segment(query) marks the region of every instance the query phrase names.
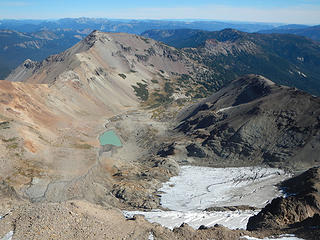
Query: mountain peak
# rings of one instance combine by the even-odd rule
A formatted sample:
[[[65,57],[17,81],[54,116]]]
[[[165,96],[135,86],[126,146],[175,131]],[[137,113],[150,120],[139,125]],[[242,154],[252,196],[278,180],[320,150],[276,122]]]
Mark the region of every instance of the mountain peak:
[[[34,61],[30,60],[32,59],[27,59],[23,62],[23,66],[27,68],[28,69],[34,68],[38,62]]]
[[[89,35],[94,36],[99,36],[97,35],[102,34],[104,33],[98,30],[94,30],[87,36],[91,36]]]
[[[91,32],[84,40],[84,42],[86,42],[90,47],[94,45],[94,43],[98,40],[100,36],[104,34],[104,33],[97,30],[95,30]]]
[[[235,82],[239,82],[241,84],[247,83],[248,84],[257,84],[267,86],[271,86],[276,84],[269,79],[268,79],[263,76],[255,74],[248,74],[241,77],[236,80],[235,81]]]
[[[221,41],[229,41],[233,42],[244,37],[245,35],[245,33],[237,30],[235,29],[228,28],[223,30],[219,32],[218,33],[218,40]]]

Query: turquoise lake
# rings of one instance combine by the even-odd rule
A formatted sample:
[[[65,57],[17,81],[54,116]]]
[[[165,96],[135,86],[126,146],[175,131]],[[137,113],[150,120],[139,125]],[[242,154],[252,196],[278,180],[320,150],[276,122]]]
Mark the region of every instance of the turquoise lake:
[[[109,144],[112,145],[119,147],[123,146],[119,138],[116,133],[112,130],[111,130],[103,133],[99,138],[100,143],[102,146],[105,145]]]

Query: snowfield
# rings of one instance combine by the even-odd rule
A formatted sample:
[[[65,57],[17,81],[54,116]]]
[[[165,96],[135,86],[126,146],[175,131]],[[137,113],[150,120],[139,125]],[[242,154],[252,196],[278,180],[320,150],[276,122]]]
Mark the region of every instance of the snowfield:
[[[303,239],[295,237],[294,235],[288,234],[283,234],[285,235],[281,235],[278,237],[266,238],[262,239],[246,236],[244,236],[240,239],[247,240],[303,240]]]
[[[123,214],[128,218],[130,218],[137,214],[143,214],[148,221],[158,223],[172,230],[175,227],[179,227],[182,223],[186,223],[195,229],[198,229],[202,224],[208,227],[212,227],[216,224],[220,224],[231,229],[242,228],[240,229],[245,229],[249,218],[253,215],[258,213],[260,211],[232,211],[216,212],[194,211],[181,212],[179,211],[162,211],[160,210],[156,211],[147,212],[135,211],[127,211]]]
[[[125,217],[131,217],[136,214],[141,214],[145,216],[148,221],[158,223],[171,229],[175,227],[179,226],[183,223],[187,223],[195,229],[202,225],[209,226],[220,224],[232,229],[240,228],[245,229],[249,218],[260,211],[241,210],[233,211],[219,211],[211,212],[203,211],[207,208],[212,207],[232,206],[247,205],[259,208],[264,207],[269,201],[278,196],[283,195],[275,185],[289,177],[291,177],[282,170],[272,168],[254,167],[226,168],[218,168],[187,166],[182,166],[179,176],[173,177],[160,188],[161,196],[161,203],[163,207],[170,210],[166,211],[155,210],[150,212],[134,211],[124,211]]]
[[[259,208],[264,207],[269,201],[278,196],[282,195],[275,185],[289,177],[283,170],[271,168],[253,167],[227,168],[213,168],[205,167],[183,166],[179,175],[171,178],[159,191],[162,191],[161,198],[161,203],[163,207],[172,210],[180,211],[199,210],[203,210],[209,207],[216,206],[230,206],[247,205]]]
[[[1,240],[11,240],[13,236],[14,232],[13,234],[13,231],[8,232],[3,238],[0,239]]]

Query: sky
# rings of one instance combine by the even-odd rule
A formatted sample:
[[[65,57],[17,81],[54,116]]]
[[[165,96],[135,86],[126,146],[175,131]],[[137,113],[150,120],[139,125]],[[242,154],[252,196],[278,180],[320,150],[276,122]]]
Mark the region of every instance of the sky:
[[[226,21],[267,22],[309,24],[320,24],[320,0],[159,0],[82,0],[0,0],[0,19],[50,19],[82,17],[96,17],[107,18],[130,19],[208,19]]]

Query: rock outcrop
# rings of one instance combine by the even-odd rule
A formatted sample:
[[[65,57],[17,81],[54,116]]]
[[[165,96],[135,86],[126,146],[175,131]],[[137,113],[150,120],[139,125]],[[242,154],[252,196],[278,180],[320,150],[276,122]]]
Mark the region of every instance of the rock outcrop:
[[[274,229],[279,229],[289,227],[296,227],[303,226],[307,227],[318,226],[320,210],[320,167],[314,167],[298,176],[285,181],[282,186],[289,196],[285,198],[283,197],[276,198],[256,215],[250,218],[246,228],[249,230]]]

